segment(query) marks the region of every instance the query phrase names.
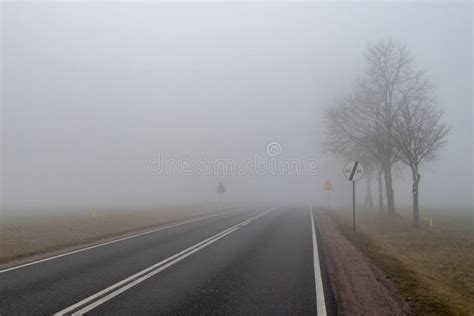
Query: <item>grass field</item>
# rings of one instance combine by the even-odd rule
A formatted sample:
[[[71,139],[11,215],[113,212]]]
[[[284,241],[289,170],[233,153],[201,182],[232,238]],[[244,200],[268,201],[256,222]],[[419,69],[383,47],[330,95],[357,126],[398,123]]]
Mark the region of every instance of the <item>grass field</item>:
[[[429,212],[424,211],[422,223],[420,228],[412,227],[408,211],[400,211],[401,218],[390,219],[373,212],[358,213],[356,235],[352,231],[352,221],[351,212],[330,211],[331,216],[335,219],[346,236],[356,244],[378,267],[382,269],[393,282],[404,298],[409,301],[413,312],[418,315],[474,315],[474,230],[472,210],[446,209],[437,209]]]
[[[169,206],[150,209],[128,210],[92,210],[72,212],[33,212],[20,214],[3,212],[0,218],[0,265],[11,261],[53,252],[67,248],[94,242],[135,231],[142,230],[162,224],[217,211],[216,205],[198,205],[196,206]]]

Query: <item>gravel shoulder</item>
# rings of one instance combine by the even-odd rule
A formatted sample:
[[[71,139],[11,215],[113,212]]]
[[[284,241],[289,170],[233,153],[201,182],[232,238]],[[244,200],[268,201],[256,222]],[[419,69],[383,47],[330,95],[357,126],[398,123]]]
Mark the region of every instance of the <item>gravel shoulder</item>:
[[[410,310],[409,306],[401,297],[391,282],[351,241],[346,238],[337,225],[326,213],[319,211],[316,214],[316,222],[320,237],[320,246],[323,253],[323,259],[327,268],[331,288],[337,307],[337,315],[406,315],[410,314]]]

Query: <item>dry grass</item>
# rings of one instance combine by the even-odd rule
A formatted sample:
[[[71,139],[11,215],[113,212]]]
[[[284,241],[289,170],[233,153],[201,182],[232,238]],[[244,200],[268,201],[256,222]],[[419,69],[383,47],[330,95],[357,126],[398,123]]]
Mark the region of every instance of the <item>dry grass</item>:
[[[30,213],[25,215],[3,214],[0,223],[0,265],[16,260],[57,251],[62,249],[90,243],[135,231],[143,230],[154,226],[208,213],[215,211],[215,207],[201,206],[164,207],[156,209],[133,211],[98,211],[78,212],[70,214],[60,213],[48,213],[42,212],[40,217]]]
[[[335,212],[331,213],[346,235],[370,257],[387,275],[391,279],[402,295],[410,303],[415,314],[450,315],[474,315],[474,234],[471,209],[463,212],[444,212],[440,210],[426,215],[420,228],[415,228],[410,225],[410,219],[404,216],[395,219],[391,219],[374,214],[358,214],[357,225],[357,233],[353,235],[350,213]],[[430,216],[433,221],[433,228],[429,224]]]

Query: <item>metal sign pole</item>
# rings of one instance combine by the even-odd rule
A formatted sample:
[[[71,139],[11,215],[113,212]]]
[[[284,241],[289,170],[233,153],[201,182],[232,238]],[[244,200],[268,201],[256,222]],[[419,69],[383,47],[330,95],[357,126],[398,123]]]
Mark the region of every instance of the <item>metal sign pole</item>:
[[[352,181],[353,201],[353,232],[355,232],[355,181]]]
[[[363,177],[364,173],[363,167],[361,166],[363,165],[358,162],[360,161],[352,161],[345,164],[343,171],[344,175],[346,179],[352,182],[352,193],[353,197],[352,201],[353,207],[353,232],[355,233],[356,229],[355,228],[355,198],[356,200],[355,193],[355,182],[359,180]]]
[[[327,199],[328,209],[330,209],[330,191],[327,191]]]

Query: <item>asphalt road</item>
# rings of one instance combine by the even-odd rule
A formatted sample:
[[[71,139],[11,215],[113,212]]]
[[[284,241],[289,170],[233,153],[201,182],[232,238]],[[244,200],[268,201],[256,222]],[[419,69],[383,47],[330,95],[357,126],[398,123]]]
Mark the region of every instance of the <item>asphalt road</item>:
[[[122,315],[209,315],[311,315],[331,313],[330,295],[324,268],[318,262],[322,253],[312,253],[318,236],[313,231],[310,210],[306,208],[257,209],[233,210],[219,215],[174,226],[146,234],[10,270],[0,272],[0,315],[49,315],[53,314]],[[319,266],[323,277],[317,275]]]

